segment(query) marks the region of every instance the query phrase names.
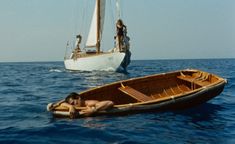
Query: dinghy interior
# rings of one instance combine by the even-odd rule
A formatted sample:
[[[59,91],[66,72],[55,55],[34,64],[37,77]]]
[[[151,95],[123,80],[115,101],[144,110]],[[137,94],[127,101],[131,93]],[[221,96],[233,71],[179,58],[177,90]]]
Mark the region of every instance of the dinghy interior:
[[[113,101],[115,105],[123,105],[131,103],[147,103],[151,101],[155,101],[154,102],[175,97],[179,97],[183,95],[190,94],[197,92],[197,91],[210,86],[224,81],[225,80],[215,75],[204,72],[198,70],[194,70],[190,69],[191,70],[186,70],[173,72],[165,74],[165,73],[137,78],[130,79],[125,81],[117,82],[107,85],[90,90],[80,93],[83,98],[88,100],[90,99],[94,99],[102,101],[103,100],[109,100]]]

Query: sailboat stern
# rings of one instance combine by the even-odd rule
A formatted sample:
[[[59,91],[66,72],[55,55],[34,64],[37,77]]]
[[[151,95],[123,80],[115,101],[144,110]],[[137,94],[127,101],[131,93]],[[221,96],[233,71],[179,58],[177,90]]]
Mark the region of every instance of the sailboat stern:
[[[95,55],[85,57],[81,57],[76,59],[66,59],[64,60],[65,68],[69,70],[78,70],[85,71],[102,70],[110,70],[115,71],[119,69],[125,58],[126,53],[115,52],[113,53],[103,53]]]

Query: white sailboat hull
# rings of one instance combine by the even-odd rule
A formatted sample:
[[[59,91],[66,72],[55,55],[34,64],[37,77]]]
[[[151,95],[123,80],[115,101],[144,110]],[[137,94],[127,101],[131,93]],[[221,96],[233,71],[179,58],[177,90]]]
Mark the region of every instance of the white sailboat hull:
[[[102,70],[111,70],[115,71],[116,70],[120,67],[123,60],[124,60],[125,54],[126,53],[117,52],[113,52],[115,53],[108,53],[96,55],[89,56],[75,59],[66,59],[64,60],[65,68],[69,70],[78,70],[85,71]]]

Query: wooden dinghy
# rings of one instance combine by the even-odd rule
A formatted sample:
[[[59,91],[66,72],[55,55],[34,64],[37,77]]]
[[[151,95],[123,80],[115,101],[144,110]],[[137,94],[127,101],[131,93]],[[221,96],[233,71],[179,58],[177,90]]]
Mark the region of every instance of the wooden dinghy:
[[[226,80],[216,75],[198,70],[192,69],[183,70],[166,73],[158,74],[125,80],[101,86],[79,93],[82,98],[86,100],[100,100],[98,101],[110,100],[114,102],[114,107],[108,110],[96,112],[93,116],[100,115],[117,115],[124,114],[135,113],[152,110],[161,110],[191,107],[192,106],[205,102],[218,95],[222,92],[224,87],[226,83]],[[68,109],[64,107],[59,105],[59,106],[50,111],[56,116],[60,116],[69,117]],[[77,111],[84,108],[79,107],[75,107]]]

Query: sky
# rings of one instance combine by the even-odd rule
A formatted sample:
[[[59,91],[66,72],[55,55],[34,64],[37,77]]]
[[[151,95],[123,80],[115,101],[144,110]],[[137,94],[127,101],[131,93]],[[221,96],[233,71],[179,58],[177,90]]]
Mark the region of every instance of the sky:
[[[235,58],[235,0],[121,0],[121,17],[127,27],[129,35],[131,39],[131,45],[132,59],[136,60],[159,59],[187,59],[222,58]],[[89,28],[89,23],[93,9],[94,0],[66,0],[0,0],[0,62],[57,61],[63,61],[65,53],[67,41],[73,42],[76,34],[81,33],[86,33]],[[102,45],[103,49],[106,50],[113,48],[114,25],[115,19],[114,8],[110,5],[115,4],[115,0],[109,0],[106,5],[106,13]],[[83,41],[85,41],[86,34],[84,34]]]

